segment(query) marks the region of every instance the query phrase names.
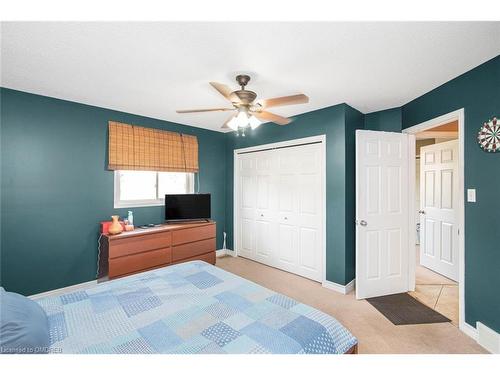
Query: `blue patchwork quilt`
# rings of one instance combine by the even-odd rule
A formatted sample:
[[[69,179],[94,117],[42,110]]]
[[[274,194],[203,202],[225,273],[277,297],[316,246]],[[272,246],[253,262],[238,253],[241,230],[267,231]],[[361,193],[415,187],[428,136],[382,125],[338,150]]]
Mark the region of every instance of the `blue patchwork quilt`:
[[[235,353],[239,354],[250,353],[344,353],[357,343],[356,338],[334,318],[315,309],[204,262],[196,261],[167,267],[99,284],[90,288],[66,294],[35,300],[47,313],[50,326],[51,351],[55,353]]]

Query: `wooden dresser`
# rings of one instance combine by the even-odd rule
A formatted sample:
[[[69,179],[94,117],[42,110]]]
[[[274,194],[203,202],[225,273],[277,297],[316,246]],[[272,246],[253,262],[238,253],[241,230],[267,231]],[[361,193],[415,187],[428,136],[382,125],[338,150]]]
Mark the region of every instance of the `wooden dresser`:
[[[130,232],[126,232],[116,235],[101,235],[100,242],[99,273],[98,278],[103,278],[107,276],[111,279],[128,275],[172,264],[195,260],[202,260],[215,265],[216,253],[216,223],[212,221],[203,222],[176,224],[167,224],[147,229],[136,229]]]

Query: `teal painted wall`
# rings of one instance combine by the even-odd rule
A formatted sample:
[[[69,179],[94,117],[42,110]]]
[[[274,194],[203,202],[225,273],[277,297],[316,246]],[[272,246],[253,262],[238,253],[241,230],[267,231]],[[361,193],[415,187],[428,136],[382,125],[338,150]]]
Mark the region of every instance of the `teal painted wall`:
[[[402,111],[402,127],[406,128],[461,108],[465,110],[465,151],[465,188],[475,188],[477,192],[477,203],[465,203],[466,230],[465,235],[465,312],[466,322],[474,326],[478,320],[500,333],[500,202],[499,198],[500,188],[500,153],[490,154],[483,152],[479,147],[476,140],[477,133],[483,122],[494,116],[500,117],[500,55],[493,59],[435,89],[403,106]]]
[[[402,116],[402,108],[398,107],[381,111],[365,114],[364,122],[364,126],[366,130],[397,132],[401,132]]]
[[[350,217],[347,211],[352,209],[354,203],[348,202],[347,185],[346,179],[352,180],[353,160],[351,156],[347,162],[347,158],[353,153],[354,128],[363,126],[362,114],[344,104],[338,105],[296,116],[294,122],[287,126],[280,126],[270,123],[261,126],[253,132],[249,131],[246,137],[236,137],[234,133],[227,133],[226,138],[226,161],[228,170],[226,176],[226,226],[228,238],[228,248],[233,249],[233,153],[235,149],[305,137],[326,134],[326,193],[327,197],[326,210],[326,245],[327,249],[326,264],[326,276],[328,280],[345,285],[354,278],[354,245],[351,225],[346,225],[346,217]],[[349,140],[346,143],[346,133]]]
[[[346,255],[345,264],[346,271],[345,284],[355,278],[355,256],[356,252],[355,245],[356,230],[355,225],[356,203],[356,160],[355,137],[355,133],[357,129],[364,129],[364,115],[360,112],[346,104],[346,131],[345,135],[346,151],[346,165],[345,169],[346,177],[346,202],[345,219],[346,225],[345,229],[346,247],[345,251]]]
[[[97,256],[98,222],[109,219],[112,214],[126,215],[127,209],[113,209],[113,172],[106,170],[107,138],[107,120],[115,120],[138,125],[175,131],[196,135],[199,143],[200,181],[201,192],[212,192],[212,216],[218,223],[218,248],[222,247],[222,233],[225,222],[225,134],[120,112],[1,88],[1,102],[1,283],[6,289],[28,295],[95,279]],[[136,224],[164,221],[163,207],[133,208]]]

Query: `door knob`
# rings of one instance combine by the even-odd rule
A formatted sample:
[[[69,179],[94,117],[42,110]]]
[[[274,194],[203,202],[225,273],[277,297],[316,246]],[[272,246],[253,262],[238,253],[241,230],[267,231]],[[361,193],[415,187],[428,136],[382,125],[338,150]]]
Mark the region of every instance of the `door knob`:
[[[288,220],[288,218],[286,217],[284,217],[284,220]]]
[[[264,215],[262,214],[259,215],[262,217],[264,217]]]
[[[358,223],[362,226],[367,226],[367,222],[364,220],[362,220]]]
[[[425,212],[426,211],[422,210],[417,211],[421,214],[425,214]]]

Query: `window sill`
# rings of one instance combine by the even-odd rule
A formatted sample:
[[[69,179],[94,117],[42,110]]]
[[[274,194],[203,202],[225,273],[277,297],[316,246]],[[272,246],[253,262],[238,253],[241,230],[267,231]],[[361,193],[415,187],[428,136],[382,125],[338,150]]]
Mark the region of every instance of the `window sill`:
[[[150,207],[160,206],[164,206],[164,201],[157,201],[153,202],[149,201],[151,202],[115,202],[114,204],[114,209],[127,208]]]

